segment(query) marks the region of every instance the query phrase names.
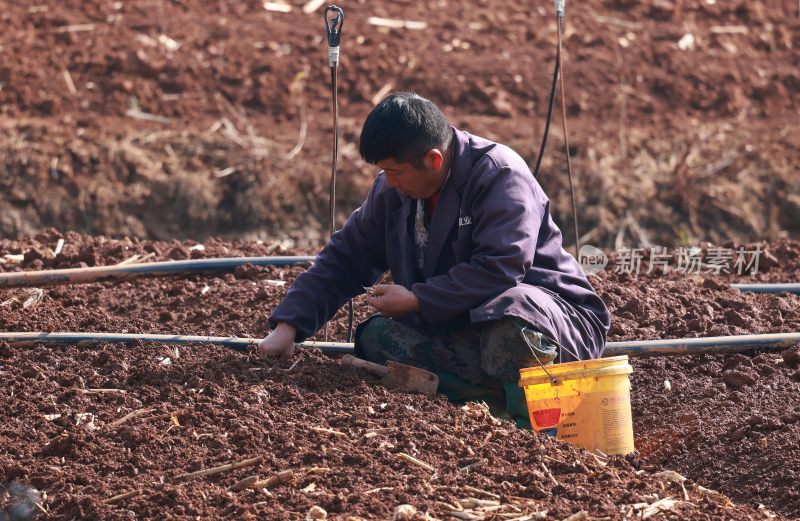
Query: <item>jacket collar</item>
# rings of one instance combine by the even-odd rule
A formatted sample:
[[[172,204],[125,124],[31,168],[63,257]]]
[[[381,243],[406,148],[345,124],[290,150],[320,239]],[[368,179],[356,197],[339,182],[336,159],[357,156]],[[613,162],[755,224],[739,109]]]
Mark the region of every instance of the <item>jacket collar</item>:
[[[454,149],[450,175],[442,187],[430,227],[429,239],[423,269],[423,275],[427,278],[433,275],[440,255],[450,232],[457,222],[461,203],[461,187],[468,181],[472,168],[472,163],[470,155],[469,134],[458,130],[454,128]]]
[[[458,189],[468,180],[472,169],[472,163],[470,143],[470,134],[454,128],[454,151],[450,177],[448,181],[445,185],[449,184],[454,188]]]

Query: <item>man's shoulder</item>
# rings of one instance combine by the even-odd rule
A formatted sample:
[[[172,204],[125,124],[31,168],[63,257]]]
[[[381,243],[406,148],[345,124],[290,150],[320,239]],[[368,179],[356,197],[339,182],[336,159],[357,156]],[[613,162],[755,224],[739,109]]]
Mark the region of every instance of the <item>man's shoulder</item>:
[[[469,135],[470,147],[472,153],[480,152],[473,158],[470,184],[473,190],[482,190],[489,186],[499,182],[508,187],[514,187],[526,191],[531,190],[534,197],[543,204],[547,201],[547,197],[539,183],[533,176],[529,166],[526,162],[518,153],[508,146],[477,136]]]
[[[528,173],[530,172],[529,167],[524,160],[518,153],[508,146],[483,137],[466,133],[469,139],[470,150],[475,160],[473,163],[475,167],[481,167],[485,168],[489,167],[500,168],[507,167],[513,170]]]

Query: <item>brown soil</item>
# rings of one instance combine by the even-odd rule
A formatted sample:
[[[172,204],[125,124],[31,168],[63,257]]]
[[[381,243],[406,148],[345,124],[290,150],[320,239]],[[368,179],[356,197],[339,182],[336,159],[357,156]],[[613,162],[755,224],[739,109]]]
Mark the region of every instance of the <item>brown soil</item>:
[[[204,239],[210,236],[291,238],[302,245],[319,245],[327,225],[327,191],[331,133],[331,110],[321,12],[303,13],[301,0],[291,0],[291,13],[266,11],[261,2],[75,1],[0,2],[4,30],[0,36],[0,152],[0,235],[13,236],[53,226],[115,236]],[[797,235],[800,212],[798,105],[800,22],[794,0],[708,2],[592,0],[568,8],[565,57],[572,164],[576,172],[583,241],[610,247],[618,242],[675,244],[679,242],[776,239],[782,231]],[[555,25],[549,4],[534,8],[508,0],[477,5],[473,2],[354,2],[347,4],[340,73],[342,148],[338,214],[340,221],[360,202],[376,170],[359,160],[356,145],[360,123],[383,88],[417,90],[442,105],[456,125],[512,145],[533,165],[541,137],[554,55]],[[560,119],[556,117],[540,179],[554,203],[555,214],[571,243],[571,211],[562,157]],[[427,21],[426,30],[381,29],[367,22],[370,16]],[[168,119],[152,122],[125,116],[132,109]],[[299,139],[305,121],[308,136]]]
[[[760,503],[793,516],[800,516],[800,497],[796,489],[800,429],[797,402],[800,385],[798,346],[785,352],[640,359],[634,361],[632,404],[637,447],[641,460],[651,465],[674,470],[699,481],[708,487],[723,491],[735,500],[755,505]],[[613,312],[613,320],[609,340],[677,338],[800,331],[800,296],[742,293],[727,286],[721,277],[648,277],[635,281],[627,276],[605,274],[594,284]],[[760,279],[796,282],[797,262],[773,265]],[[800,250],[797,243],[784,243],[767,247],[783,259]]]
[[[207,346],[175,347],[159,345],[26,348],[1,345],[0,376],[6,384],[0,419],[0,482],[36,487],[48,519],[239,518],[301,519],[316,505],[334,517],[390,518],[396,506],[407,503],[442,520],[467,497],[501,502],[500,513],[548,511],[547,519],[562,519],[583,509],[594,517],[618,519],[635,512],[633,505],[667,497],[681,501],[666,517],[678,519],[763,519],[758,504],[789,517],[800,516],[800,506],[795,489],[800,423],[796,417],[798,355],[791,353],[635,360],[633,379],[634,426],[639,454],[604,464],[585,452],[491,419],[478,406],[458,407],[441,398],[386,392],[373,377],[345,368],[316,350],[301,351],[293,361],[264,363],[247,353]],[[66,330],[264,336],[266,317],[301,268],[248,268],[231,274],[48,288],[39,303],[23,309],[26,290],[0,290],[0,331]],[[616,316],[611,340],[800,330],[800,297],[745,294],[689,276],[653,278],[645,284],[606,273],[594,281]],[[33,239],[0,242],[0,258],[9,253],[27,255],[28,262],[7,262],[0,270],[117,262],[137,253],[153,252],[157,261],[200,254],[194,243],[125,241],[66,234],[62,257],[46,259],[59,234],[49,231]],[[253,255],[288,252],[265,244],[206,241],[204,255]],[[248,475],[267,477],[281,470],[294,470],[295,480],[258,491],[229,492],[225,489]],[[180,484],[171,481],[176,475],[258,456],[264,459],[255,466]],[[658,473],[668,468],[686,476],[687,502],[680,486]],[[435,467],[434,473],[409,465],[397,457],[403,451]],[[332,339],[343,340],[347,321],[341,312],[330,329]],[[141,487],[142,494],[109,506],[101,500]],[[152,411],[116,426],[111,423],[144,408]],[[458,470],[484,458],[488,461],[473,472]],[[359,298],[356,315],[361,319],[370,312]],[[95,392],[90,389],[118,389],[125,392]]]
[[[585,510],[593,518],[644,518],[642,507],[665,497],[679,501],[663,517],[678,519],[765,519],[771,511],[798,518],[800,352],[634,360],[633,411],[638,455],[602,462],[588,453],[492,419],[479,406],[457,407],[442,399],[386,392],[374,379],[309,349],[288,362],[261,363],[253,354],[206,346],[15,347],[0,345],[0,519],[33,511],[42,519],[304,519],[320,507],[332,518],[390,518],[402,502],[441,520],[462,508],[478,517],[543,512],[556,521]],[[303,0],[290,0],[291,13],[268,12],[260,2],[115,2],[111,0],[0,2],[0,237],[37,236],[0,242],[0,271],[102,265],[146,255],[152,260],[313,252],[326,236],[331,129],[331,106],[320,12],[302,13]],[[800,331],[800,296],[739,294],[728,282],[800,282],[800,242],[786,238],[800,235],[800,133],[796,124],[800,107],[800,14],[795,0],[709,2],[590,0],[569,6],[565,38],[570,152],[576,175],[583,242],[613,248],[634,244],[760,245],[766,252],[757,275],[618,275],[611,268],[592,280],[615,314],[610,340]],[[337,217],[341,223],[363,197],[376,170],[357,158],[357,132],[379,91],[414,89],[441,105],[456,126],[509,144],[535,165],[547,102],[556,35],[551,6],[501,2],[363,2],[347,4],[340,73],[341,152]],[[241,268],[230,274],[45,289],[39,301],[26,290],[0,290],[0,331],[88,331],[263,336],[270,311],[303,268]],[[540,177],[569,245],[574,240],[559,118],[555,117]],[[227,491],[228,486],[249,475],[267,476],[293,469],[296,478],[265,490]],[[263,459],[252,467],[175,484],[176,475],[257,456]],[[426,21],[427,30],[380,29],[367,21],[370,16]],[[329,327],[330,339],[344,340],[347,327],[343,311]],[[403,451],[435,467],[431,473],[398,458]],[[102,500],[136,488],[143,493],[111,505]],[[663,470],[678,471],[689,479],[682,490]],[[370,314],[362,299],[356,299],[356,319]],[[129,116],[143,112],[162,119],[152,122]],[[52,254],[59,237],[66,240],[60,255]],[[133,411],[148,412],[113,426]],[[94,234],[58,233],[48,226]],[[476,505],[475,497],[503,505]],[[474,471],[458,470],[485,459]]]

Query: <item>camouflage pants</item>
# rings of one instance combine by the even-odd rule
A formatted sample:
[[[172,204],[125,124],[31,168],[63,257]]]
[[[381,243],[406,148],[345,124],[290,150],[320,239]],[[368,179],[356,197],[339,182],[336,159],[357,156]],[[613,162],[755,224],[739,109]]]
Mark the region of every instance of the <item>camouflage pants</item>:
[[[502,382],[515,382],[519,380],[519,368],[534,367],[551,362],[557,354],[556,345],[526,322],[515,317],[508,317],[476,327],[471,326],[445,335],[434,336],[377,314],[361,324],[358,329],[356,339],[356,352],[358,356],[377,363],[392,361],[409,364],[439,373],[449,373],[471,384],[502,389]]]

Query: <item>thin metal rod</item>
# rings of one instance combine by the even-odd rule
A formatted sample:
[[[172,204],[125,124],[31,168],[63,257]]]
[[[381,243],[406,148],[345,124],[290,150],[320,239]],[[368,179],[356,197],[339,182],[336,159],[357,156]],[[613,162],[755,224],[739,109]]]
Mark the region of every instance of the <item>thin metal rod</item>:
[[[330,67],[334,128],[331,167],[331,174],[329,190],[329,235],[332,236],[336,230],[335,214],[336,200],[336,186],[337,170],[339,150],[339,123],[337,85],[337,67]]]
[[[775,283],[771,284],[767,283],[760,284],[756,283],[750,283],[746,284],[731,284],[731,287],[739,290],[743,292],[768,293],[796,293],[800,294],[800,283]]]
[[[758,349],[779,349],[793,346],[800,341],[800,332],[788,333],[727,336],[653,340],[622,342],[608,342],[603,357],[626,355],[633,357],[643,356],[730,353]],[[0,340],[13,345],[61,344],[90,345],[106,343],[121,343],[144,342],[179,344],[217,344],[241,350],[257,346],[261,339],[251,338],[203,336],[146,334],[89,333],[75,332],[29,332],[27,333],[0,333]],[[317,347],[329,354],[353,353],[353,343],[348,343],[307,341],[296,345],[304,348]]]
[[[337,75],[338,65],[330,67],[333,113],[334,134],[333,138],[332,157],[330,189],[329,190],[329,206],[330,214],[329,235],[332,236],[336,230],[335,214],[336,202],[336,183],[338,167],[339,147],[339,138],[340,134],[339,125],[339,115],[338,96]],[[353,339],[354,309],[354,305],[352,299],[348,301],[348,330],[347,338],[350,343]],[[324,336],[327,341],[328,338],[328,324],[326,323],[324,331]]]
[[[38,287],[58,285],[127,280],[143,277],[165,276],[187,274],[198,272],[230,271],[241,265],[250,264],[258,266],[284,266],[314,262],[315,256],[275,256],[273,257],[248,257],[197,259],[190,260],[104,266],[36,271],[0,273],[0,288],[21,287]]]
[[[578,216],[575,191],[573,179],[573,172],[571,164],[566,113],[566,99],[563,66],[563,56],[559,61],[559,77],[562,111],[562,125],[564,136],[564,148],[569,180],[573,214],[573,221],[575,237],[575,249],[576,259],[580,258],[580,238],[578,228]],[[558,45],[558,55],[562,56],[562,34],[563,16],[558,15],[557,23]]]

